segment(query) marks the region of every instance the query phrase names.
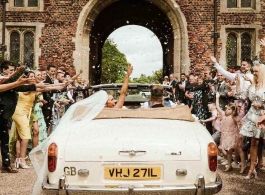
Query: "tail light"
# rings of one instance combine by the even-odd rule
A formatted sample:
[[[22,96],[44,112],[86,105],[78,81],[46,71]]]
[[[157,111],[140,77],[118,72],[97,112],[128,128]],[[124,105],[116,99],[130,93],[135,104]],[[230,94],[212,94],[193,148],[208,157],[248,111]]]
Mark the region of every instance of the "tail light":
[[[48,151],[48,168],[49,172],[54,172],[56,170],[57,160],[58,152],[58,148],[56,144],[55,143],[51,143],[49,146]]]
[[[215,172],[217,168],[217,157],[218,151],[217,147],[215,143],[212,142],[208,144],[208,163],[209,169],[213,172]]]

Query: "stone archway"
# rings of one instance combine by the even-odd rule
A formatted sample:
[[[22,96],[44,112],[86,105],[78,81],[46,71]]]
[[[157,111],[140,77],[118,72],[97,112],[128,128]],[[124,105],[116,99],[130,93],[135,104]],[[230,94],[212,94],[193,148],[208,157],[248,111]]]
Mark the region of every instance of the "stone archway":
[[[94,0],[90,0],[80,14],[78,21],[78,26],[75,40],[76,48],[74,55],[74,63],[78,70],[81,68],[86,72],[91,84],[99,84],[101,77],[101,62],[102,48],[105,41],[109,34],[119,27],[127,25],[127,21],[131,24],[141,25],[153,31],[160,40],[163,50],[163,71],[164,75],[174,72],[176,75],[182,72],[186,72],[190,62],[188,48],[188,35],[187,31],[186,20],[177,3],[173,0],[158,0],[154,1],[150,0],[112,0],[106,1]]]

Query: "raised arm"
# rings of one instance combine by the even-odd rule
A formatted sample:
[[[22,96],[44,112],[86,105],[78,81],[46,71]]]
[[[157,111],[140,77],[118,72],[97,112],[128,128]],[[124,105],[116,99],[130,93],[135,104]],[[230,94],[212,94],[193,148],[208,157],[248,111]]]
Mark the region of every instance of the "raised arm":
[[[211,61],[214,63],[214,66],[217,70],[219,72],[227,79],[233,81],[235,80],[235,74],[233,73],[229,73],[231,72],[227,71],[221,66],[219,64],[214,56],[210,56]]]
[[[236,87],[236,91],[235,96],[237,99],[244,99],[248,98],[249,94],[249,88],[246,90],[242,90],[241,86],[242,80],[240,76],[239,75],[238,73],[235,78]]]
[[[265,38],[261,39],[260,40],[260,44],[263,46],[265,46]]]
[[[120,94],[118,101],[114,107],[115,108],[122,108],[125,101],[125,100],[127,93],[128,88],[129,78],[133,70],[133,66],[130,65],[132,64],[128,64],[128,67],[127,72],[124,79],[123,85],[121,89]]]
[[[15,81],[15,82],[4,84],[0,84],[0,92],[8,91],[9,90],[17,87],[21,85],[19,82]]]
[[[4,83],[10,78],[7,76],[0,76],[0,84],[3,83]]]
[[[47,85],[47,84],[42,87],[39,87],[38,85],[37,90],[39,92],[44,92],[56,90],[61,90],[65,88],[65,83],[60,83],[56,84],[51,84]]]
[[[14,82],[10,83],[2,84],[0,84],[0,92],[6,91],[12,89],[13,89],[25,84],[33,84],[35,81],[35,79],[30,78],[26,78],[22,77],[25,75],[21,75],[23,76],[20,76],[18,80]]]
[[[204,120],[200,120],[201,123],[211,122],[215,120],[216,120],[217,116],[217,110],[214,110],[210,112],[212,113],[210,118]]]
[[[22,70],[26,67],[22,65],[16,69],[13,73],[8,75],[9,76],[2,77],[2,79],[0,79],[0,84],[3,83],[4,83],[11,79],[16,75]]]
[[[215,120],[216,120],[217,116],[212,116],[209,118],[204,120],[200,120],[201,123],[211,122]]]
[[[218,91],[216,94],[216,107],[218,112],[221,113],[223,112],[220,107],[219,102],[220,95]]]
[[[72,77],[71,76],[71,80],[75,81],[79,75],[80,76],[83,72],[83,70],[80,70],[78,74],[77,74]]]
[[[10,73],[9,78],[12,78],[26,68],[26,66],[24,65],[20,65],[22,66],[17,67],[15,71],[11,74]]]

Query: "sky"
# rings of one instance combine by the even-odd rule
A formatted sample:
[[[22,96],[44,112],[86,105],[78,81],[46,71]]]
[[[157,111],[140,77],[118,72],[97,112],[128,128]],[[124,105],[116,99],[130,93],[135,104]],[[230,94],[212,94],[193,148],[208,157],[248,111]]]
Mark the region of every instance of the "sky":
[[[131,78],[136,78],[143,74],[150,76],[153,72],[162,68],[162,48],[160,42],[153,32],[146,28],[141,26],[133,25],[129,25],[119,28],[111,33],[109,37],[113,40],[120,52],[122,52],[126,57],[128,62],[132,64],[134,69]]]

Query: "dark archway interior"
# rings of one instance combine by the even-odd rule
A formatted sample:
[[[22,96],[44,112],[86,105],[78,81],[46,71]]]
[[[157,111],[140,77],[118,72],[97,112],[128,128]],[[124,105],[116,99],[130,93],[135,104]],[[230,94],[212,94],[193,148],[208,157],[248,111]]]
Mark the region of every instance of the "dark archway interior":
[[[157,7],[151,3],[143,0],[120,0],[110,5],[101,12],[96,19],[91,30],[90,39],[89,69],[91,81],[92,84],[101,84],[101,68],[102,48],[105,41],[112,32],[118,28],[127,25],[138,25],[143,26],[151,30],[159,39],[161,43],[163,51],[163,75],[169,75],[169,73],[173,72],[173,52],[174,40],[173,29],[167,16]]]

